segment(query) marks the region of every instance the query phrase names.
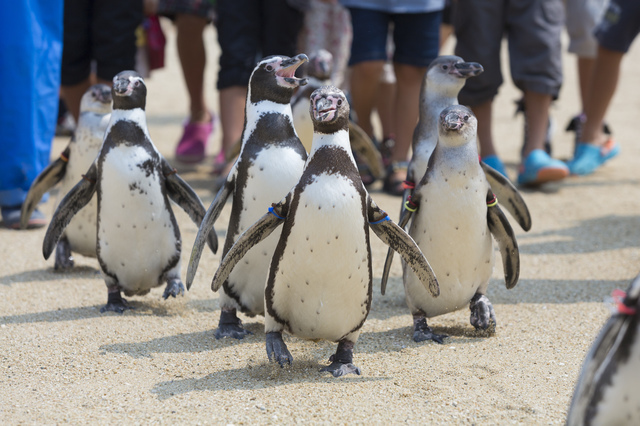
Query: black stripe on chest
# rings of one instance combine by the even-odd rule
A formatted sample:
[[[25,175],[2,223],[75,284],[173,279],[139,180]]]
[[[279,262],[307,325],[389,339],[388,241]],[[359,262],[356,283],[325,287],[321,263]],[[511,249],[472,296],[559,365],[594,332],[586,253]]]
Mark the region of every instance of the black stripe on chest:
[[[317,150],[307,165],[300,181],[294,189],[288,214],[283,225],[282,233],[275,250],[270,269],[265,292],[266,308],[268,313],[278,322],[291,330],[288,320],[279,314],[275,309],[273,305],[275,278],[293,227],[295,223],[295,217],[300,201],[301,194],[307,186],[313,183],[317,175],[339,175],[349,181],[354,186],[360,197],[361,213],[363,218],[365,242],[365,247],[370,248],[370,242],[366,212],[367,204],[367,194],[357,169],[347,152],[342,148],[335,146],[326,146]],[[370,308],[372,295],[372,285],[371,274],[372,266],[370,249],[367,250],[369,274],[368,296],[366,306],[367,315]],[[364,320],[349,333],[360,328],[364,324]]]

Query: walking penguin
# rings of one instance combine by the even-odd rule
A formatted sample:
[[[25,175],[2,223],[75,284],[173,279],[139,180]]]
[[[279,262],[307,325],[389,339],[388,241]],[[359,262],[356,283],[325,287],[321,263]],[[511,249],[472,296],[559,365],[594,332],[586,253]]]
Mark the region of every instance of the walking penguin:
[[[264,207],[281,200],[298,181],[302,173],[307,154],[295,131],[290,101],[295,89],[306,84],[307,80],[294,77],[296,69],[308,60],[307,55],[301,54],[295,57],[271,56],[263,59],[256,66],[250,78],[247,94],[241,151],[226,180],[211,204],[201,225],[193,247],[187,274],[187,289],[191,286],[204,244],[204,238],[213,226],[228,198],[232,195],[232,209],[222,256],[227,253],[240,234],[252,225],[263,214]],[[230,337],[241,339],[250,332],[244,328],[237,314],[237,309],[250,316],[264,314],[264,291],[265,279],[278,237],[274,235],[257,246],[245,257],[244,262],[225,280],[220,297],[221,312],[218,327],[215,333],[216,338]]]
[[[186,211],[194,222],[199,225],[206,211],[197,195],[160,154],[151,141],[146,124],[145,107],[147,90],[142,77],[134,71],[122,71],[113,78],[113,110],[99,155],[82,178],[62,200],[53,216],[44,238],[43,249],[44,258],[48,258],[72,217],[86,205],[97,191],[97,255],[108,290],[108,303],[101,310],[121,313],[130,307],[122,295],[143,295],[166,281],[163,298],[174,297],[185,292],[180,277],[181,236],[169,200],[173,200]],[[213,252],[217,251],[217,236],[212,231],[206,238]]]
[[[348,125],[349,106],[342,90],[329,86],[316,90],[311,96],[310,110],[315,130],[311,152],[300,181],[279,203],[274,203],[268,212],[242,234],[226,254],[213,280],[212,289],[217,290],[252,247],[268,237],[279,225],[283,226],[271,263],[264,292],[266,309],[265,317],[266,348],[269,359],[283,365],[292,362],[292,357],[282,338],[283,330],[305,339],[322,339],[338,342],[336,353],[330,357],[331,364],[321,369],[337,377],[351,373],[360,374],[360,369],[352,363],[354,346],[370,309],[372,297],[372,263],[369,233],[370,227],[381,240],[399,252],[419,278],[424,291],[437,298],[439,292],[438,283],[429,264],[413,240],[375,204],[365,189],[357,169],[349,144]]]
[[[445,336],[434,334],[427,324],[426,319],[471,306],[471,324],[477,329],[485,330],[496,323],[493,307],[485,294],[490,280],[495,260],[492,235],[496,240],[501,252],[507,289],[512,289],[516,285],[519,275],[519,251],[512,228],[500,208],[478,160],[477,143],[477,120],[469,108],[455,104],[440,112],[438,142],[430,158],[427,170],[407,204],[407,211],[401,219],[400,226],[405,226],[411,220],[409,232],[430,262],[439,281],[441,293],[437,299],[425,291],[420,281],[410,268],[403,264],[403,277],[407,304],[413,316],[415,341],[432,340],[441,343]]]
[[[80,114],[74,135],[60,157],[47,166],[34,181],[26,197],[21,213],[21,227],[26,228],[29,217],[45,193],[60,182],[60,197],[69,192],[91,165],[100,151],[112,109],[111,88],[103,83],[90,86],[81,99]],[[74,266],[72,252],[96,258],[97,199],[93,197],[89,203],[75,215],[60,238],[56,247],[54,270],[66,270]]]

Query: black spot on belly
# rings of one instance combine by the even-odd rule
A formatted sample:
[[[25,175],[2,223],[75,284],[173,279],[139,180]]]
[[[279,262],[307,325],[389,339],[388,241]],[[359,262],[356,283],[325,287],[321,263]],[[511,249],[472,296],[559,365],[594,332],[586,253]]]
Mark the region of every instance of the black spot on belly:
[[[305,281],[306,285],[309,285],[309,280],[307,280]]]
[[[120,228],[120,224],[117,224],[117,228]]]
[[[301,298],[301,303],[304,303],[304,299]]]

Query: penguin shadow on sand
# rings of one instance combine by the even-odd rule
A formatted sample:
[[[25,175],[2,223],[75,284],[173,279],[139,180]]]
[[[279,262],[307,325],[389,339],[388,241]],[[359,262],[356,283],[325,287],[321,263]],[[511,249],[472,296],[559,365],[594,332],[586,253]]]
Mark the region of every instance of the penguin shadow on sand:
[[[311,359],[311,355],[304,357],[298,356],[295,363],[282,368],[275,362],[270,363],[265,360],[258,359],[252,355],[246,359],[246,366],[227,370],[214,371],[204,376],[158,382],[150,392],[157,395],[159,400],[166,400],[176,396],[196,391],[212,391],[245,390],[271,390],[277,387],[305,383],[313,383],[317,389],[326,387],[328,391],[335,392],[337,386],[351,387],[355,383],[388,381],[394,378],[385,376],[371,377],[360,375],[352,375],[344,376],[337,380],[329,374],[319,372],[323,364]],[[259,406],[259,399],[255,402]],[[327,347],[327,352],[331,351]],[[258,352],[262,354],[262,350]]]
[[[559,229],[542,232],[531,232],[518,236],[520,251],[524,254],[556,254],[589,253],[635,247],[640,247],[640,216],[636,215],[623,216],[619,215],[608,215],[577,222],[574,226],[570,226]],[[530,240],[553,237],[553,241],[535,242]]]
[[[100,279],[100,270],[88,265],[80,265],[65,271],[55,271],[52,265],[44,268],[27,271],[23,271],[18,273],[0,276],[0,285],[10,286],[17,283],[40,282],[46,282],[57,281],[62,278],[66,280],[91,279]]]

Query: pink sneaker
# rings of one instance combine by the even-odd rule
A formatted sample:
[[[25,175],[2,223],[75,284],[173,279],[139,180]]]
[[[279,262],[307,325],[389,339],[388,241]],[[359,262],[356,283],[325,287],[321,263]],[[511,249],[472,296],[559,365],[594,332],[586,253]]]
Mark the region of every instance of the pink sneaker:
[[[205,151],[208,140],[214,128],[214,116],[211,112],[211,120],[207,123],[193,123],[187,122],[184,126],[184,131],[182,137],[177,145],[175,157],[178,161],[185,163],[198,163],[204,160],[205,156]]]

